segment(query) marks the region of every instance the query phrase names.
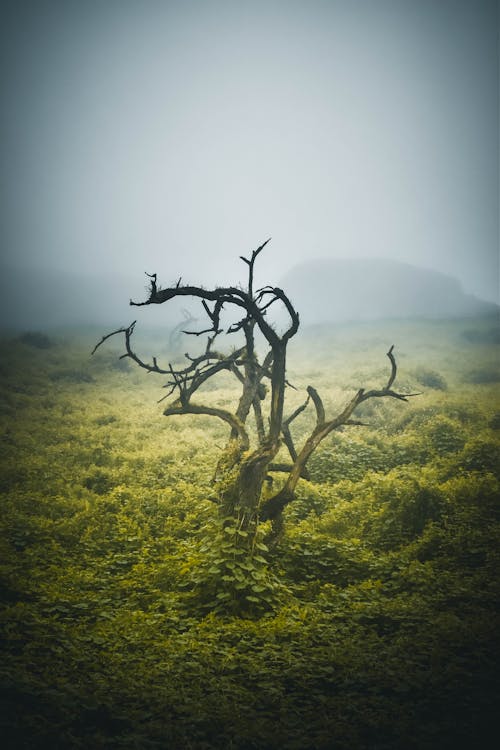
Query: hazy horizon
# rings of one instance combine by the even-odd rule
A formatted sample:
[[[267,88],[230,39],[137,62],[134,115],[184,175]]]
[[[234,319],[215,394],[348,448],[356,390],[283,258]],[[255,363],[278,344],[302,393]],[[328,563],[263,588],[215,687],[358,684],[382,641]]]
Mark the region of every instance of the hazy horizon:
[[[310,0],[256,0],[250,4],[217,0],[159,1],[29,0],[4,3],[2,30],[3,165],[2,210],[4,264],[18,271],[105,276],[113,274],[135,279],[140,291],[145,271],[158,273],[165,286],[179,278],[208,285],[245,279],[239,255],[247,255],[269,236],[273,238],[261,263],[262,282],[279,279],[296,264],[311,258],[389,258],[456,277],[466,293],[499,303],[498,158],[498,3],[493,0],[419,0]]]
[[[255,275],[256,284],[266,281],[283,288],[299,313],[302,327],[321,322],[364,321],[407,319],[436,319],[498,315],[500,307],[465,292],[459,279],[447,274],[393,259],[371,258],[311,258],[292,265],[277,278],[265,277],[265,258],[261,258],[264,271]],[[50,269],[15,271],[2,266],[5,289],[0,297],[0,326],[5,330],[37,329],[97,325],[103,327],[128,325],[134,317],[138,317],[142,328],[162,326],[166,331],[184,321],[183,310],[188,310],[197,319],[196,328],[204,315],[200,300],[182,297],[165,305],[142,308],[140,312],[130,307],[129,300],[146,301],[150,281],[144,273],[134,277],[120,273],[80,273],[55,271]],[[272,314],[272,321],[280,327],[287,318],[283,311]],[[185,282],[207,286],[202,279],[184,278]],[[168,285],[160,272],[157,280],[161,288]],[[246,272],[246,267],[240,260],[241,282]]]

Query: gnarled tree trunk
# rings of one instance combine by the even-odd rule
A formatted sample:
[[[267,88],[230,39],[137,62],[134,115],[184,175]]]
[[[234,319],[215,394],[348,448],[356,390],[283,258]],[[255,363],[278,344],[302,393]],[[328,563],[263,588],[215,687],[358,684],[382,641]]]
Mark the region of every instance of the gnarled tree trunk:
[[[129,304],[136,306],[167,303],[171,299],[186,296],[199,298],[210,323],[207,329],[199,331],[183,331],[187,335],[208,335],[207,343],[204,353],[195,357],[187,356],[187,366],[175,369],[171,364],[162,369],[154,357],[151,363],[143,361],[132,349],[131,340],[136,323],[103,336],[94,351],[110,336],[123,333],[125,338],[125,353],[121,356],[130,358],[144,369],[167,377],[167,397],[175,394],[175,400],[164,409],[165,416],[200,414],[216,417],[226,423],[229,429],[228,442],[219,460],[214,479],[214,488],[221,518],[236,523],[242,539],[250,551],[259,522],[271,521],[273,529],[268,539],[275,544],[282,530],[282,515],[285,508],[294,498],[299,477],[307,477],[307,461],[318,446],[333,430],[345,425],[361,425],[352,416],[360,404],[371,398],[389,397],[405,401],[414,394],[399,394],[392,389],[397,370],[392,346],[387,355],[392,366],[387,384],[379,390],[359,390],[339,414],[327,419],[321,397],[310,385],[306,401],[288,417],[284,417],[287,345],[299,328],[299,316],[283,290],[277,287],[267,286],[254,291],[254,267],[257,258],[267,244],[268,240],[248,258],[241,257],[248,267],[248,287],[218,287],[211,289],[181,284],[181,279],[175,286],[163,289],[158,286],[156,274],[151,275],[149,297],[145,302]],[[223,371],[232,373],[241,385],[241,395],[235,412],[194,402],[193,398],[207,381]],[[237,311],[236,319],[227,330],[228,335],[242,332],[245,344],[227,355],[214,349],[214,342],[221,333],[220,319],[223,308]],[[312,402],[316,412],[316,424],[299,451],[295,447],[290,428],[294,420]],[[288,313],[289,323],[285,331],[279,334],[269,321],[268,313],[279,302]],[[263,499],[263,488],[270,472],[285,472],[285,482],[274,495]],[[255,329],[260,331],[269,348],[263,360],[259,361],[255,346]],[[282,444],[289,450],[290,463],[273,463]],[[253,446],[247,426],[250,415],[254,418],[257,441]],[[270,399],[265,398],[270,384]],[[267,409],[267,421],[262,413]]]

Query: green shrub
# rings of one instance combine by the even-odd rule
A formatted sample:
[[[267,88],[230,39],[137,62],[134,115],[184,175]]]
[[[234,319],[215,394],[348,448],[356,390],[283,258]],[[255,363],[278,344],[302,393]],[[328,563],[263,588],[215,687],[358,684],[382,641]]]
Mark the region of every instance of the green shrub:
[[[85,488],[99,495],[104,495],[110,491],[117,483],[107,474],[101,471],[96,471],[85,478],[83,484]]]
[[[374,564],[374,557],[359,540],[332,538],[317,534],[304,530],[299,530],[284,541],[280,554],[280,561],[286,573],[286,578],[296,584],[302,584],[305,588],[304,592],[307,598],[315,593],[316,589],[307,590],[313,582],[326,582],[343,587],[370,577]]]
[[[480,436],[469,441],[466,445],[460,457],[460,465],[469,471],[492,472],[496,477],[500,476],[500,446],[498,442],[483,436]]]
[[[30,331],[24,333],[19,336],[17,340],[22,343],[29,346],[36,348],[42,349],[46,349],[50,348],[54,346],[53,342],[47,335],[40,332],[34,332]]]
[[[491,384],[500,382],[500,371],[497,367],[484,365],[484,367],[480,367],[470,370],[464,374],[464,382],[474,384]]]
[[[55,382],[62,381],[67,381],[73,383],[89,383],[94,382],[94,377],[86,370],[78,368],[66,368],[54,371],[49,374],[50,379]]]
[[[423,483],[411,476],[391,476],[376,484],[373,490],[374,502],[372,513],[367,513],[363,526],[363,536],[376,548],[386,550],[397,549],[417,538],[424,530],[428,523],[440,519],[445,506],[444,498],[439,488]]]
[[[94,422],[99,426],[103,426],[111,424],[117,421],[118,418],[115,415],[111,414],[106,414],[108,415],[103,415],[96,418],[95,418]]]
[[[467,436],[462,426],[455,421],[445,416],[437,415],[428,421],[426,428],[426,437],[433,451],[439,455],[444,455],[458,451],[462,449],[466,441]]]
[[[448,387],[446,381],[442,375],[435,371],[422,367],[420,367],[413,371],[413,375],[422,386],[436,390],[446,391]]]
[[[286,518],[293,522],[297,522],[306,518],[310,515],[319,516],[325,511],[328,506],[330,498],[328,492],[319,492],[314,484],[305,480],[301,480],[297,488],[295,500],[286,507]]]
[[[308,467],[310,471],[312,480],[321,483],[335,483],[347,479],[354,481],[359,480],[369,471],[383,471],[390,468],[390,458],[383,453],[377,445],[351,439],[337,434],[332,440],[333,446],[321,447],[312,455],[308,462]]]
[[[198,563],[194,557],[188,579],[192,592],[192,602],[195,608],[204,613],[211,612],[223,615],[257,616],[273,610],[277,605],[282,588],[270,569],[267,557],[269,550],[263,539],[263,532],[260,528],[255,532],[244,530],[231,517],[226,519],[218,519],[211,524],[212,531],[211,538],[204,542],[199,549],[200,555]]]
[[[500,412],[496,412],[490,419],[489,422],[489,426],[494,430],[500,430]]]

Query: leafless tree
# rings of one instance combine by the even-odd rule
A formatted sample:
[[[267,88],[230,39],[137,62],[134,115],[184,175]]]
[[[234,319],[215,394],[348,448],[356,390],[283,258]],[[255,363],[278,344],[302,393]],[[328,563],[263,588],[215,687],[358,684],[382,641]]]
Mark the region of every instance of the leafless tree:
[[[126,352],[121,356],[129,358],[146,371],[166,376],[167,397],[174,397],[164,410],[164,416],[193,414],[213,416],[225,422],[229,429],[228,441],[218,463],[214,479],[216,498],[222,517],[238,519],[239,528],[251,531],[261,521],[272,521],[271,540],[277,540],[281,534],[283,509],[294,499],[299,478],[307,476],[307,461],[318,446],[331,432],[345,425],[361,425],[353,416],[357,408],[369,399],[386,397],[404,401],[414,394],[401,394],[393,389],[397,368],[392,346],[387,353],[390,363],[390,372],[386,385],[377,390],[359,389],[339,413],[328,418],[321,397],[311,385],[307,389],[307,399],[290,415],[285,417],[286,366],[287,344],[299,329],[299,315],[283,290],[271,285],[254,290],[254,269],[257,258],[269,240],[253,251],[250,258],[240,257],[249,269],[246,289],[237,286],[206,288],[180,283],[163,290],[157,283],[157,274],[150,275],[149,298],[143,302],[129,302],[135,306],[162,304],[179,297],[200,298],[209,325],[203,330],[183,332],[195,336],[207,335],[206,346],[202,354],[193,357],[186,354],[187,364],[183,367],[160,367],[156,357],[147,363],[136,354],[131,342],[136,322],[105,335],[97,344],[94,351],[111,336],[124,334]],[[193,398],[202,385],[222,371],[231,372],[240,384],[241,392],[235,412],[197,402]],[[231,334],[243,332],[243,345],[226,354],[215,348],[215,340],[224,332],[221,326],[221,313],[229,308],[236,312],[236,319],[224,333]],[[295,447],[290,428],[293,422],[310,404],[314,407],[316,419],[315,426],[301,447]],[[264,484],[270,472],[285,473],[285,480],[274,495],[263,497]],[[269,320],[269,310],[279,303],[286,309],[287,323],[282,333]],[[267,345],[266,355],[260,360],[256,348],[256,333],[258,329]],[[282,444],[286,445],[290,458],[289,463],[273,463]],[[251,414],[255,423],[255,439],[252,443],[248,420]],[[266,397],[270,385],[270,399]]]

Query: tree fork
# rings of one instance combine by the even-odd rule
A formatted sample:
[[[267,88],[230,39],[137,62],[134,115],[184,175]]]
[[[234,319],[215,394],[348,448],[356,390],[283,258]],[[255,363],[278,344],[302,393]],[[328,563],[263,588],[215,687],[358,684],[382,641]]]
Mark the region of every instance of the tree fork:
[[[360,421],[351,418],[357,407],[370,398],[389,397],[404,401],[417,394],[401,394],[393,389],[397,368],[392,345],[387,354],[392,368],[386,385],[378,390],[359,389],[343,411],[331,419],[327,419],[321,397],[311,385],[307,389],[307,399],[290,417],[284,418],[285,389],[290,385],[286,379],[286,363],[287,345],[299,328],[299,316],[285,292],[278,287],[266,286],[254,291],[254,274],[256,260],[268,243],[269,238],[248,257],[240,256],[248,269],[247,287],[230,286],[208,289],[183,283],[181,278],[172,286],[162,290],[155,273],[147,275],[150,281],[149,296],[144,302],[129,302],[135,307],[162,303],[182,297],[199,299],[210,326],[198,331],[183,331],[187,335],[195,336],[208,335],[205,352],[195,357],[185,354],[188,364],[184,367],[160,366],[155,356],[150,363],[137,355],[132,345],[136,322],[103,336],[94,348],[93,353],[113,335],[124,334],[126,352],[121,356],[128,357],[144,370],[167,377],[165,398],[175,394],[175,399],[163,412],[165,416],[184,415],[203,415],[217,417],[229,426],[228,442],[219,460],[214,478],[221,514],[243,515],[242,522],[248,526],[258,524],[258,520],[271,520],[275,539],[283,532],[282,511],[293,500],[299,478],[308,478],[306,463],[318,446],[332,431],[343,425],[361,425]],[[193,402],[193,397],[204,384],[221,372],[230,372],[242,387],[238,405],[234,413],[223,408]],[[243,333],[245,343],[227,355],[213,349],[214,340],[222,333],[221,314],[226,308],[236,312],[236,318],[225,334]],[[291,424],[306,408],[311,401],[315,407],[316,425],[298,451],[291,433]],[[278,470],[287,474],[283,487],[272,497],[262,501],[262,490],[270,471]],[[288,327],[280,334],[269,320],[270,311],[277,302],[283,305],[289,316]],[[269,348],[261,363],[255,350],[255,327],[261,332]],[[290,465],[274,461],[282,442],[286,445],[291,461]],[[247,421],[251,413],[255,421],[257,446],[252,447]],[[265,381],[270,381],[270,400],[265,399],[267,389]],[[266,407],[268,411],[266,422],[263,411]]]
[[[323,440],[334,430],[345,425],[361,425],[361,422],[349,419],[359,405],[371,398],[388,397],[406,401],[419,393],[403,394],[393,391],[392,387],[397,374],[397,364],[393,353],[394,345],[392,345],[387,353],[391,366],[391,372],[386,386],[379,390],[370,390],[360,389],[346,406],[343,411],[331,420],[327,420],[323,403],[317,391],[311,386],[307,387],[308,395],[314,405],[316,412],[316,425],[296,457],[283,487],[276,495],[266,500],[260,508],[260,517],[263,522],[269,520],[276,522],[284,509],[295,497],[295,490],[300,477],[302,476],[309,458]],[[305,405],[292,414],[292,419],[307,406],[308,400]]]

